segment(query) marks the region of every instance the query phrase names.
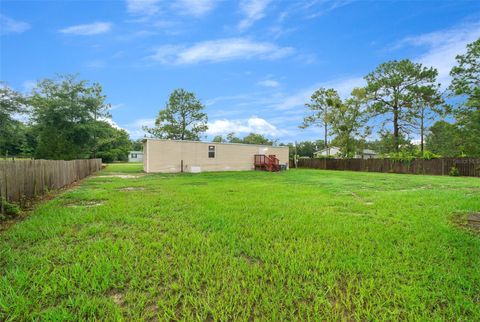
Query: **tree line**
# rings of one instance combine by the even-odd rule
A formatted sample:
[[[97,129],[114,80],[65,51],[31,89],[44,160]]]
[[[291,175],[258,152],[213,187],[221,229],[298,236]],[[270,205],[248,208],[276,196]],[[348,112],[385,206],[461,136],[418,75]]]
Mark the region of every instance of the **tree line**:
[[[91,84],[84,80],[78,80],[75,75],[62,75],[55,79],[45,79],[38,82],[31,93],[24,95],[3,84],[0,88],[0,156],[20,156],[47,159],[61,159],[65,160],[89,158],[102,158],[104,162],[123,161],[127,159],[128,153],[132,146],[128,133],[111,125],[109,110],[111,106],[106,103],[106,97],[102,92],[102,87],[97,83]]]
[[[359,150],[369,147],[383,154],[397,155],[402,154],[415,154],[420,157],[435,154],[446,156],[480,156],[480,38],[467,46],[467,53],[456,57],[457,64],[450,72],[453,81],[445,91],[437,81],[438,72],[435,68],[427,67],[409,60],[391,61],[381,64],[373,71],[364,77],[367,86],[360,88],[354,88],[348,98],[342,99],[334,88],[321,88],[315,91],[306,105],[307,113],[300,127],[305,128],[317,126],[322,128],[324,146],[338,146],[343,157],[351,157]],[[372,134],[373,126],[381,126],[376,142],[365,140]],[[421,141],[417,150],[409,138],[413,133],[419,135]],[[428,122],[437,120],[432,126],[428,127]],[[450,116],[452,123],[446,121]],[[328,141],[333,136],[332,142]]]
[[[313,157],[314,152],[330,146],[339,146],[341,157],[351,157],[365,149],[371,149],[382,155],[400,157],[405,155],[418,157],[453,156],[480,156],[480,116],[479,107],[480,39],[468,45],[466,54],[456,56],[457,65],[451,70],[452,83],[445,91],[437,81],[438,71],[432,67],[427,67],[409,60],[391,61],[381,64],[373,71],[364,77],[367,86],[360,88],[354,88],[348,98],[342,98],[334,88],[320,88],[311,95],[310,101],[305,104],[307,113],[300,127],[304,129],[313,126],[321,127],[323,131],[323,140],[283,144],[291,147],[290,151],[300,156]],[[165,109],[160,111],[153,128],[144,128],[152,136],[166,139],[199,140],[201,134],[207,130],[208,118],[203,106],[193,93],[178,89],[171,94]],[[219,142],[258,144],[278,144],[277,140],[272,140],[260,134],[251,133],[241,139],[231,132],[226,137],[216,136],[212,141]],[[411,138],[412,134],[420,136],[420,145],[413,144]],[[376,140],[368,139],[376,128]],[[431,121],[437,121],[431,126],[427,126]],[[450,118],[452,122],[446,122]]]
[[[456,56],[457,65],[449,72],[453,80],[445,91],[437,81],[438,70],[409,60],[391,61],[381,64],[373,71],[364,77],[367,86],[353,89],[348,98],[342,98],[334,88],[320,88],[311,95],[310,101],[305,104],[307,113],[300,128],[321,127],[323,131],[323,140],[284,144],[257,133],[251,133],[241,138],[232,132],[224,137],[219,135],[213,138],[214,142],[278,145],[288,145],[293,155],[312,157],[316,151],[333,146],[340,147],[341,157],[351,157],[366,148],[372,149],[380,154],[392,156],[407,155],[422,157],[439,155],[444,156],[480,156],[480,38],[467,46],[466,54]],[[54,79],[45,79],[38,82],[30,94],[24,95],[5,85],[0,86],[0,155],[22,155],[48,159],[70,159],[100,157],[106,162],[127,160],[128,150],[141,150],[142,144],[138,141],[130,141],[127,131],[111,126],[109,107],[100,85],[77,79],[76,75],[64,75]],[[153,127],[143,127],[151,137],[180,140],[199,140],[208,128],[208,115],[204,112],[205,107],[194,94],[183,89],[176,89],[171,94],[164,108],[160,110]],[[411,143],[411,134],[417,134],[421,137],[419,147]],[[377,127],[376,140],[368,139]],[[436,119],[432,127],[427,124]],[[449,117],[454,122],[446,122]]]

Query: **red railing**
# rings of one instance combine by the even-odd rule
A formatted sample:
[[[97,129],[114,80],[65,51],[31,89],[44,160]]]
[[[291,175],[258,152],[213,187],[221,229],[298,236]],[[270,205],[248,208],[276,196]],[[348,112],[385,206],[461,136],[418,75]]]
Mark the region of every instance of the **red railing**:
[[[263,170],[268,171],[279,171],[280,169],[279,159],[274,155],[268,155],[268,156],[261,154],[256,154],[254,157],[254,161],[255,169]]]

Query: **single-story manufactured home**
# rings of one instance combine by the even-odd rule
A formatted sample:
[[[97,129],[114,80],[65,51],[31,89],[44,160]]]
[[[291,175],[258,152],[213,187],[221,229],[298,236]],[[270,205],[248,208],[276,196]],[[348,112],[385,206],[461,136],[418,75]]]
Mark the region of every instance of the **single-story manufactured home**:
[[[143,151],[130,151],[128,157],[128,162],[143,162],[144,155]]]
[[[277,171],[281,168],[287,169],[289,160],[289,151],[287,146],[273,146],[231,143],[204,142],[198,141],[164,140],[164,139],[147,138],[143,140],[144,148],[144,171],[148,173],[161,172],[191,172],[195,173],[209,171],[230,171],[253,170],[260,167],[263,164],[268,166],[270,162],[279,168]],[[274,171],[275,167],[268,171]]]

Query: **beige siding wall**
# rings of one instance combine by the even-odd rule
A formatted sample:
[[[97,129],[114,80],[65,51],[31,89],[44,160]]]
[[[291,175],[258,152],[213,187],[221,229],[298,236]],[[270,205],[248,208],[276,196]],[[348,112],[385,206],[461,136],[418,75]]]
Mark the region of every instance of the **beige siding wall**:
[[[206,142],[176,141],[148,139],[144,142],[144,172],[180,172],[183,159],[183,172],[225,171],[254,170],[254,154],[275,154],[279,159],[281,164],[288,164],[288,147],[279,147],[252,145],[212,143]],[[215,158],[208,158],[209,146],[215,146]]]

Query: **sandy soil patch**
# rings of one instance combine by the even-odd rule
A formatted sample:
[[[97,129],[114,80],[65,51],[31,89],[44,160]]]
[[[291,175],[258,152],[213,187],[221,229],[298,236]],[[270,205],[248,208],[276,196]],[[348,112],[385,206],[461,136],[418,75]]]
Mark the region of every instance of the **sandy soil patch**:
[[[94,207],[100,206],[104,204],[104,201],[102,200],[80,200],[76,201],[72,201],[65,204],[66,207],[76,208],[81,207],[89,208]]]
[[[99,178],[115,178],[130,179],[139,178],[143,176],[141,175],[135,175],[117,174],[112,174],[110,175],[101,175],[96,177]]]
[[[480,213],[471,213],[467,218],[467,223],[470,228],[480,231]]]
[[[143,187],[127,187],[119,189],[121,191],[143,191],[146,189]]]

